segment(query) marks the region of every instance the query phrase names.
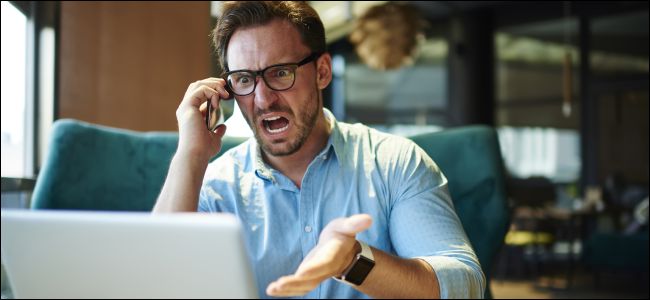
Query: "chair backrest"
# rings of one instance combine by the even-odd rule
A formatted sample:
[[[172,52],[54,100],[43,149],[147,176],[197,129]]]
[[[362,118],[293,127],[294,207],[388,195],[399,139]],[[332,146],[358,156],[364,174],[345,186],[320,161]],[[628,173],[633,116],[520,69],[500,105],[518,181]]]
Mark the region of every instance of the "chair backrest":
[[[55,121],[52,130],[49,153],[37,180],[32,198],[31,207],[37,209],[66,209],[132,211],[150,211],[162,187],[172,157],[176,150],[179,134],[172,132],[138,132],[102,126],[69,119]],[[221,153],[245,140],[237,138],[224,138]]]
[[[480,262],[487,279],[486,298],[492,298],[489,287],[490,279],[490,274],[493,264],[502,245],[510,222],[509,211],[505,189],[505,172],[496,132],[493,128],[485,126],[468,126],[434,133],[424,134],[411,137],[438,165],[448,180],[450,193],[457,213]]]

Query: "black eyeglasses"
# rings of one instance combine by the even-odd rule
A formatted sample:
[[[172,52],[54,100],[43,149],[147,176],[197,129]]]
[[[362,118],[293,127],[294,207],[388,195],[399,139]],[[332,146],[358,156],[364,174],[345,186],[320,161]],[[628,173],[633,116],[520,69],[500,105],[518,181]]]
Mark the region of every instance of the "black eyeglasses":
[[[268,87],[276,91],[282,91],[290,89],[295,84],[295,70],[299,67],[315,60],[322,55],[319,53],[313,53],[299,62],[295,63],[289,63],[272,65],[262,70],[255,71],[249,70],[238,70],[226,72],[222,77],[226,80],[228,86],[233,93],[238,96],[246,96],[254,92],[256,87],[256,77],[260,75]]]

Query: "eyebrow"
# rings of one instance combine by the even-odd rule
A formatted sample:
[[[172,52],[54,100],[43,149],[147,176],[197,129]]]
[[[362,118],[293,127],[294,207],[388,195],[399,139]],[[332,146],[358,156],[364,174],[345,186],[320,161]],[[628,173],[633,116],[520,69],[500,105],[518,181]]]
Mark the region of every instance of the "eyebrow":
[[[242,69],[238,69],[230,70],[229,66],[226,66],[226,69],[224,73],[226,72],[245,71],[253,71],[251,72],[259,71],[263,70],[269,67],[274,66],[288,64],[292,64],[300,62],[301,61],[289,60],[291,61],[280,63],[275,63],[256,70],[243,68]]]

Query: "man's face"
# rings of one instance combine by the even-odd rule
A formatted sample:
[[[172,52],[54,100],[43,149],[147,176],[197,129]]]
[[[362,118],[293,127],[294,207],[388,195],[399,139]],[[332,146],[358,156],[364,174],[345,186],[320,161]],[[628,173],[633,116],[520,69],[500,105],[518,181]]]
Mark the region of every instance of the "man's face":
[[[295,153],[308,139],[319,115],[322,110],[322,101],[317,78],[316,63],[311,62],[297,68],[295,72],[295,83],[290,89],[283,91],[277,91],[270,89],[261,77],[256,77],[257,85],[254,92],[249,95],[236,97],[241,110],[249,125],[254,133],[258,143],[267,154],[275,156],[289,155]],[[231,38],[227,49],[229,71],[245,69],[256,71],[277,64],[298,62],[310,55],[310,49],[302,43],[298,32],[289,22],[276,20],[266,25],[245,28],[237,30]]]

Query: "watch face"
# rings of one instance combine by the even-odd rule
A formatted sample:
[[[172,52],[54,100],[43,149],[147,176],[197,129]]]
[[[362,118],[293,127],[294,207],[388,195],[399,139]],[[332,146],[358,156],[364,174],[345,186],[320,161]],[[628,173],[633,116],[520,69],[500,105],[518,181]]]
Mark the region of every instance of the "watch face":
[[[363,256],[359,256],[358,260],[356,261],[354,265],[345,276],[345,280],[353,284],[357,285],[361,285],[367,276],[374,266],[375,262]]]

